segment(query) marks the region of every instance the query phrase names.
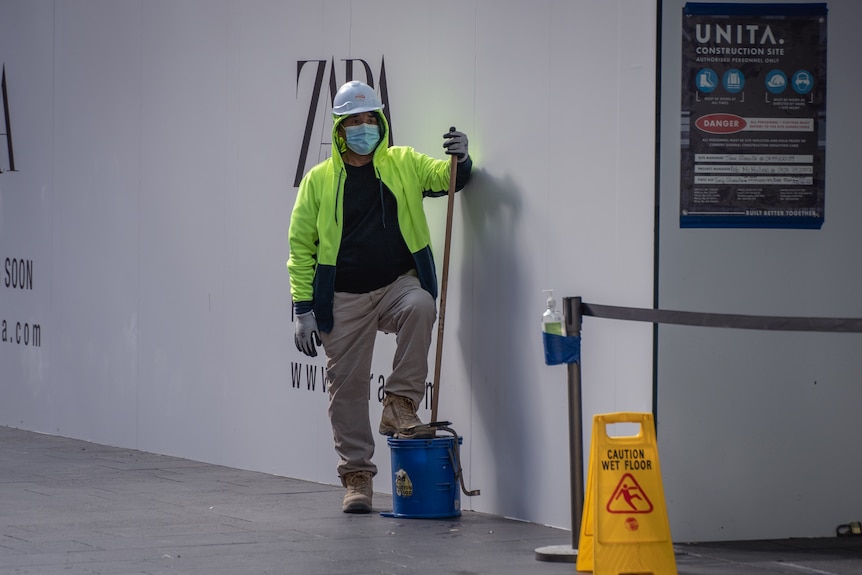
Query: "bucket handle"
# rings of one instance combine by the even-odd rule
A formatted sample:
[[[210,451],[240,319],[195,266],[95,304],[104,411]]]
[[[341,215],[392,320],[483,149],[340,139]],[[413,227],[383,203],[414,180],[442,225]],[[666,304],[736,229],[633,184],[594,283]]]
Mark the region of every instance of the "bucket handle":
[[[463,470],[460,464],[460,452],[457,433],[452,428],[448,427],[449,422],[435,422],[437,425],[431,424],[438,429],[446,431],[450,433],[455,437],[454,443],[454,451],[448,448],[448,453],[450,461],[463,493],[467,496],[475,496],[480,495],[480,490],[467,490],[463,474]]]

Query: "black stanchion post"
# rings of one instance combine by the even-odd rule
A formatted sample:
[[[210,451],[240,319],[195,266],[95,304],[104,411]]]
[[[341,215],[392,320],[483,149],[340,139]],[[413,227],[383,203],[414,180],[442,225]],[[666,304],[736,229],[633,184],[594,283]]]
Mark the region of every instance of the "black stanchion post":
[[[556,562],[576,562],[584,500],[583,443],[581,385],[580,361],[567,364],[568,380],[569,451],[570,463],[570,484],[572,541],[571,545],[564,545],[543,547],[535,550],[537,560]],[[580,337],[582,320],[581,297],[565,297],[563,301],[563,313],[566,326],[566,337]]]
[[[571,495],[572,519],[572,547],[577,548],[579,540],[581,521],[583,514],[584,492],[583,446],[581,379],[580,361],[567,365],[568,373],[569,438],[570,453]],[[582,320],[580,297],[566,297],[564,301],[564,318],[566,322],[566,335],[572,337],[580,337]]]

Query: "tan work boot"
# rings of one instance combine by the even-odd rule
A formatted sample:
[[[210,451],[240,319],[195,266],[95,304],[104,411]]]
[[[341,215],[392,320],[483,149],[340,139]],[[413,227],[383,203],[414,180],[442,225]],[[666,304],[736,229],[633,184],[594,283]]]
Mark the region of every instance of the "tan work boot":
[[[391,394],[387,394],[383,403],[383,411],[379,428],[379,434],[391,436],[402,439],[413,439],[432,438],[436,435],[434,430],[422,423],[416,414],[416,407],[411,400],[405,397]],[[423,426],[415,428],[415,426]]]
[[[372,506],[372,497],[373,493],[372,478],[372,473],[365,471],[361,471],[346,474],[342,479],[342,483],[348,489],[343,499],[342,511],[345,513],[370,513]]]

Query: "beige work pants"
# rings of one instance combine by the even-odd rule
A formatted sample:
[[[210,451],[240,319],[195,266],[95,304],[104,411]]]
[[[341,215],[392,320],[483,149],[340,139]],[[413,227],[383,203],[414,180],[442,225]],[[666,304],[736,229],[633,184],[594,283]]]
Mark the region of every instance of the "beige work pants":
[[[368,471],[375,475],[378,469],[372,461],[375,446],[369,415],[371,365],[375,338],[378,331],[396,334],[396,348],[391,373],[384,383],[384,392],[407,397],[419,405],[424,395],[428,368],[428,356],[433,325],[436,319],[436,303],[430,294],[422,288],[414,272],[401,276],[388,286],[363,294],[335,292],[333,309],[334,325],[330,333],[320,333],[327,360],[326,369],[329,382],[329,415],[332,427],[336,452],[340,459],[337,470],[340,477],[355,471]]]

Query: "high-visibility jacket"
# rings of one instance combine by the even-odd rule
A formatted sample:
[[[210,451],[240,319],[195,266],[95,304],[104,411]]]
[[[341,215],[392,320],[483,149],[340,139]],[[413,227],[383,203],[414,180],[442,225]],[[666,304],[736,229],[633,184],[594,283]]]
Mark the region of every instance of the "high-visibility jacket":
[[[333,325],[332,309],[337,259],[343,231],[343,197],[346,172],[341,153],[346,147],[337,132],[338,126],[347,116],[336,116],[333,120],[331,157],[311,168],[301,180],[288,231],[290,251],[287,267],[290,277],[291,296],[296,314],[314,310],[319,330],[329,332]],[[424,196],[444,196],[448,191],[450,165],[448,160],[435,159],[406,146],[388,146],[389,126],[384,115],[377,113],[383,130],[382,138],[373,155],[373,164],[377,176],[393,194],[397,202],[399,227],[406,244],[414,259],[416,270],[421,286],[437,298],[437,279],[429,229],[422,203]],[[460,188],[469,177],[472,163],[469,158],[458,165],[458,182]]]

